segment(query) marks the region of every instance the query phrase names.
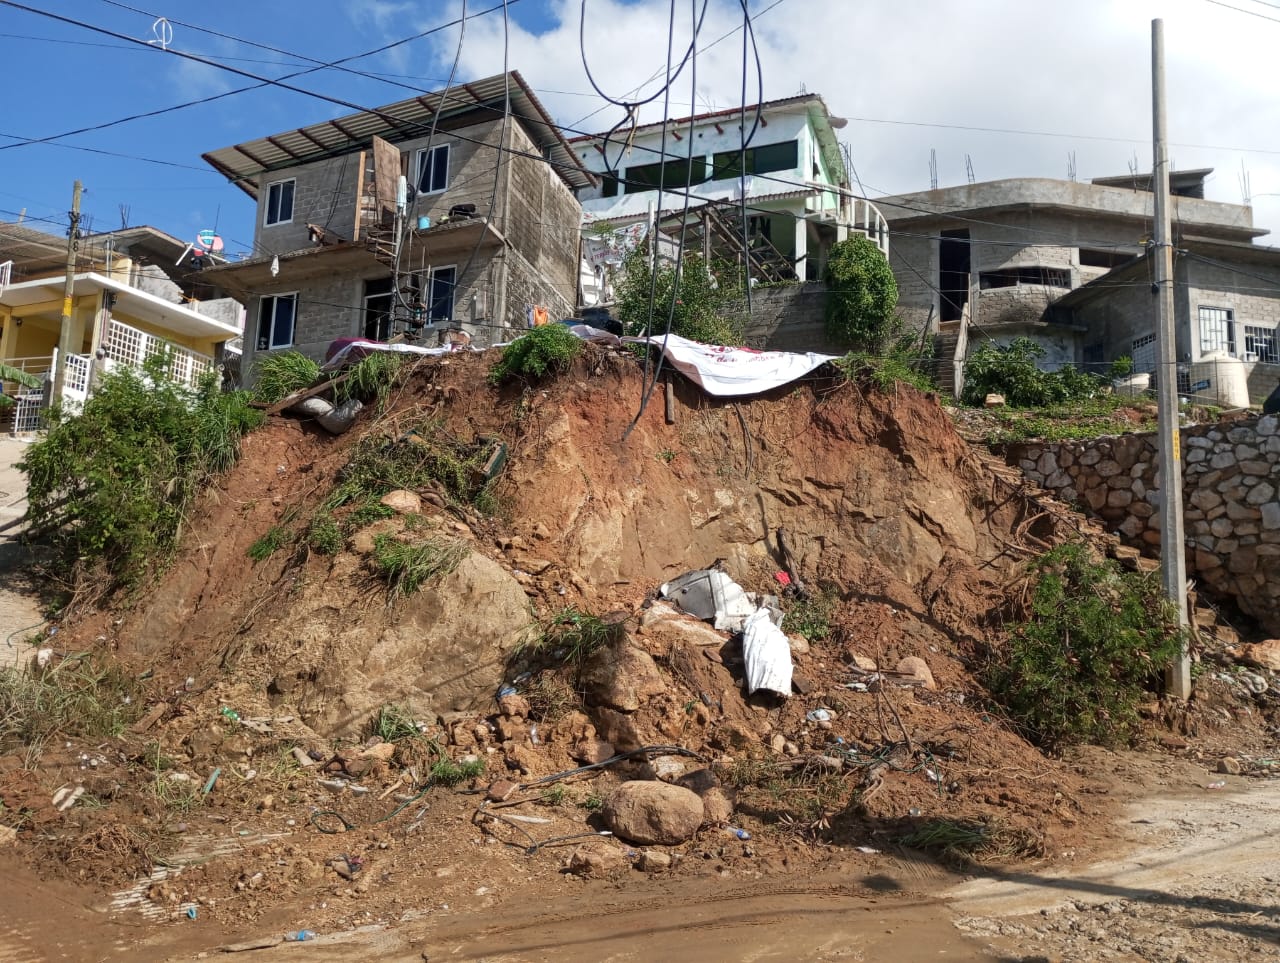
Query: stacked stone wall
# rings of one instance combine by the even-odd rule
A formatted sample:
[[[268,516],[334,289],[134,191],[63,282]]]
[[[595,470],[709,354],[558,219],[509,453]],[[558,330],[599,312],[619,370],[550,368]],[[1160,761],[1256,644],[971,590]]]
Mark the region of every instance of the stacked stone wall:
[[[1266,631],[1280,635],[1280,416],[1272,415],[1233,422],[1187,428],[1182,433],[1184,515],[1188,573],[1212,593],[1233,599],[1241,610],[1257,619]],[[1162,539],[1160,512],[1161,485],[1155,434],[1145,433],[1073,442],[1019,444],[1008,447],[1007,460],[1037,484],[1103,520],[1129,542],[1153,557],[1158,555]]]

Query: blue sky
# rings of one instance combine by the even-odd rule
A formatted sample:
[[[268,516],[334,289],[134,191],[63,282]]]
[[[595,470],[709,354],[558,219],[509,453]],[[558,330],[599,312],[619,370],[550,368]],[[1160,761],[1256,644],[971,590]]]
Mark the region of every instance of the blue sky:
[[[1080,0],[1068,5],[1029,4],[1021,0],[752,0],[766,98],[816,91],[850,124],[842,131],[868,195],[928,188],[930,150],[936,151],[941,184],[964,183],[968,156],[978,180],[1015,176],[1065,177],[1071,153],[1080,179],[1150,167],[1149,44],[1151,16],[1164,16],[1168,35],[1171,133],[1176,167],[1214,166],[1210,197],[1240,202],[1242,171],[1249,174],[1259,223],[1280,227],[1280,112],[1268,68],[1280,38],[1280,9],[1258,0]],[[86,184],[85,208],[96,231],[119,227],[124,204],[132,225],[151,224],[184,238],[216,224],[232,251],[247,249],[252,239],[252,202],[199,159],[203,152],[347,113],[343,107],[268,86],[179,111],[169,107],[254,83],[224,71],[0,4],[0,50],[8,79],[0,136],[0,220],[25,209],[33,225],[60,232],[76,177]],[[329,62],[445,24],[459,14],[462,0],[228,0],[204,5],[158,0],[29,0],[28,5],[141,40],[152,40],[157,15],[173,20],[171,47],[269,78],[308,69],[307,57]],[[578,41],[581,0],[512,0],[507,34],[499,11],[470,20],[458,65],[461,80],[500,72],[506,40],[511,67],[519,68],[560,123],[591,132],[610,127],[621,115],[592,92],[581,63]],[[671,6],[662,0],[587,0],[587,55],[602,87],[621,96],[664,67]],[[324,70],[292,80],[302,87],[370,107],[411,96],[401,84],[428,91],[440,87],[458,47],[456,26],[348,65],[383,76],[381,80]],[[699,58],[696,88],[685,75],[673,95],[672,114],[737,105],[743,76],[739,0],[710,0],[699,47],[730,34]],[[40,138],[153,110],[159,115],[43,144],[22,144],[17,138]],[[676,1],[677,39],[688,39],[690,6]],[[473,15],[500,0],[468,0]],[[290,56],[255,48],[246,41],[278,47]],[[748,99],[757,94],[752,65]]]

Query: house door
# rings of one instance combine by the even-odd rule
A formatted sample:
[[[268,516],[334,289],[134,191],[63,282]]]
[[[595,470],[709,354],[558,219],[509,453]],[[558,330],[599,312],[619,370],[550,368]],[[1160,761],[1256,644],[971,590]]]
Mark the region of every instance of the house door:
[[[959,321],[969,296],[970,280],[970,232],[966,229],[941,231],[939,266],[939,315],[942,322]]]

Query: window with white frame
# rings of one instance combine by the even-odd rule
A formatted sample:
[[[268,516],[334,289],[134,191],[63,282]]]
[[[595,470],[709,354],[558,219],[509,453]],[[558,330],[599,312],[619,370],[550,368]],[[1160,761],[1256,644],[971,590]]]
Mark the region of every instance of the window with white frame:
[[[295,186],[295,180],[291,179],[271,184],[268,188],[264,221],[265,226],[288,223],[292,221],[293,213]]]
[[[1131,343],[1131,356],[1134,373],[1153,373],[1156,369],[1156,337],[1154,333],[1134,338]]]
[[[449,172],[449,145],[445,144],[417,151],[416,185],[419,194],[431,194],[443,192],[447,188]]]
[[[262,297],[259,306],[257,337],[257,351],[267,351],[291,346],[294,341],[294,332],[296,319],[297,293]]]
[[[392,334],[394,294],[394,283],[392,278],[365,281],[363,298],[364,312],[363,337],[373,340],[386,341]]]
[[[457,271],[456,266],[434,267],[429,272],[425,289],[426,323],[432,324],[451,321],[453,317]]]
[[[1244,336],[1246,360],[1254,360],[1265,363],[1274,364],[1280,363],[1280,355],[1277,351],[1277,329],[1273,327],[1265,327],[1249,325],[1244,325]]]
[[[1229,309],[1202,305],[1198,309],[1200,336],[1200,351],[1202,355],[1214,351],[1223,351],[1232,356],[1236,356],[1236,344],[1233,311]]]

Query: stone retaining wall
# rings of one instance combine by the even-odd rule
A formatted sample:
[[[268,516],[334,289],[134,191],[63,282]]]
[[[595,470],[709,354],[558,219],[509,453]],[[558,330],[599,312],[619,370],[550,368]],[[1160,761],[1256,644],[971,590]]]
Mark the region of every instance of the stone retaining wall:
[[[1234,599],[1242,611],[1256,618],[1268,633],[1280,633],[1280,416],[1271,415],[1228,423],[1193,427],[1182,430],[1184,510],[1188,574],[1213,593]],[[1159,472],[1154,432],[1073,442],[1011,444],[1005,457],[1033,482],[1108,522],[1110,527],[1150,556],[1158,556],[1161,539]]]

